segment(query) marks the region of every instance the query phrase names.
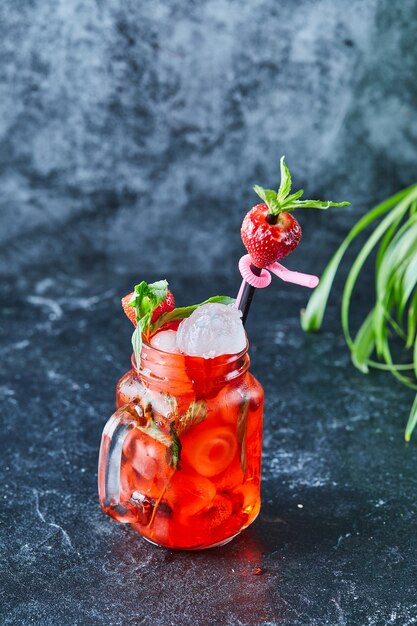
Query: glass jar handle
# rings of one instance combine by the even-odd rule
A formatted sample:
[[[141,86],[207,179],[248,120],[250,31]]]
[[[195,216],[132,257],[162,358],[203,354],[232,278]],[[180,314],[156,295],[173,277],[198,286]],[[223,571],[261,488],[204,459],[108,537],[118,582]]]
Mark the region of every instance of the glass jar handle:
[[[126,405],[114,413],[105,425],[102,436],[100,449],[98,471],[98,485],[100,505],[106,513],[118,521],[124,523],[137,522],[141,512],[137,510],[137,504],[122,497],[121,482],[122,456],[124,442],[128,433],[137,425]]]

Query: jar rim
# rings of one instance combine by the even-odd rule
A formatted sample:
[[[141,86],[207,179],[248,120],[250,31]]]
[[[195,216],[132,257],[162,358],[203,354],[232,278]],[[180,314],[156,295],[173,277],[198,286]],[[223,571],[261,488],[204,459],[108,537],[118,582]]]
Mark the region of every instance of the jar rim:
[[[169,360],[171,366],[175,366],[182,367],[184,363],[184,358],[186,357],[191,367],[194,365],[196,367],[200,366],[205,362],[210,363],[211,368],[222,367],[233,364],[247,355],[249,348],[249,342],[246,335],[246,343],[245,348],[238,353],[230,354],[225,354],[209,358],[205,358],[201,356],[188,355],[183,353],[171,353],[153,346],[144,339],[142,345],[142,350],[146,350],[144,357],[145,361],[148,353],[151,358],[159,359],[161,364]],[[131,358],[132,367],[136,373],[141,373],[141,369],[138,370],[134,353],[132,353]]]

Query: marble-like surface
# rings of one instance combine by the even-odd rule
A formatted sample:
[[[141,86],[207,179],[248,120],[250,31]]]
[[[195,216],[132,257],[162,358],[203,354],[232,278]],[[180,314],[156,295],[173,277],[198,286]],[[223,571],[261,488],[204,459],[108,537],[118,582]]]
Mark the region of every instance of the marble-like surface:
[[[255,203],[252,184],[276,185],[279,156],[285,153],[298,187],[304,187],[308,196],[351,200],[352,208],[334,212],[330,220],[314,211],[299,216],[307,236],[304,251],[314,261],[319,246],[335,244],[357,216],[374,203],[416,180],[417,114],[415,23],[417,0],[299,0],[295,3],[282,0],[151,0],[31,0],[1,0],[0,13],[0,273],[8,274],[41,259],[65,265],[67,256],[90,260],[96,255],[107,259],[113,268],[147,271],[187,270],[190,265],[208,268],[233,261],[241,247],[238,231],[243,212]]]
[[[417,485],[415,440],[407,447],[403,441],[403,428],[412,394],[381,373],[363,377],[351,366],[334,309],[330,310],[325,330],[318,336],[305,336],[299,328],[298,312],[306,300],[306,291],[281,284],[257,294],[248,327],[251,343],[252,370],[263,383],[266,395],[265,413],[262,511],[254,525],[228,546],[199,553],[172,552],[149,545],[132,530],[105,517],[99,509],[96,491],[96,465],[101,430],[114,405],[114,382],[128,368],[131,329],[119,306],[119,298],[138,276],[94,272],[84,267],[80,274],[37,268],[19,279],[11,289],[1,282],[0,346],[1,435],[0,440],[0,623],[5,626],[87,626],[91,625],[196,626],[375,626],[415,624],[417,619],[415,522]],[[191,303],[215,292],[235,293],[237,276],[217,276],[206,282],[177,275],[170,281],[179,304]]]

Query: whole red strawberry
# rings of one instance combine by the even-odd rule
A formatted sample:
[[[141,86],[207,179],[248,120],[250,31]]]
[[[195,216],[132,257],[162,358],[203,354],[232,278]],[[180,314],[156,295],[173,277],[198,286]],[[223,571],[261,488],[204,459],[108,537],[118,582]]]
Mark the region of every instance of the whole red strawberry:
[[[338,203],[315,200],[299,200],[305,191],[301,190],[290,195],[291,187],[291,175],[285,163],[284,156],[280,161],[281,182],[278,191],[270,190],[255,185],[253,189],[264,202],[255,206],[248,212],[243,221],[241,231],[241,237],[254,265],[260,268],[266,267],[284,257],[296,248],[301,238],[301,228],[298,222],[289,212],[297,208],[311,208],[326,209],[331,206],[344,206],[350,204],[346,202]]]
[[[276,216],[272,215],[267,204],[258,204],[248,212],[243,221],[241,231],[242,240],[249,254],[254,265],[260,268],[266,267],[271,264],[287,255],[295,249],[299,242],[302,234],[301,228],[297,220],[289,212],[282,212]]]
[[[171,311],[175,308],[175,302],[173,294],[169,290],[165,299],[154,311],[151,319],[151,323],[155,322],[163,313]],[[137,323],[136,320],[136,313],[135,308],[129,305],[129,303],[135,295],[135,292],[131,292],[122,298],[122,306],[124,311],[126,315],[136,328]]]

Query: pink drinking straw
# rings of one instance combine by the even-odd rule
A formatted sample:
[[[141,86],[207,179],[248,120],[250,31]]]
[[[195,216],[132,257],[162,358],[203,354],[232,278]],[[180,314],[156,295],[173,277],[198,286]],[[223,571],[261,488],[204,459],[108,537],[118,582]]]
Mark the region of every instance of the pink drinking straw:
[[[291,283],[310,288],[314,288],[318,285],[319,281],[318,277],[314,275],[292,271],[287,269],[279,263],[276,262],[270,265],[269,265],[267,269],[286,282],[291,282]]]
[[[276,262],[261,270],[254,265],[251,259],[250,255],[244,255],[239,262],[239,269],[243,279],[237,296],[235,306],[242,311],[242,319],[244,324],[246,319],[255,288],[266,288],[271,282],[272,278],[270,272],[271,272],[284,281],[310,288],[316,287],[319,282],[318,276],[292,271],[287,269],[279,263]]]

